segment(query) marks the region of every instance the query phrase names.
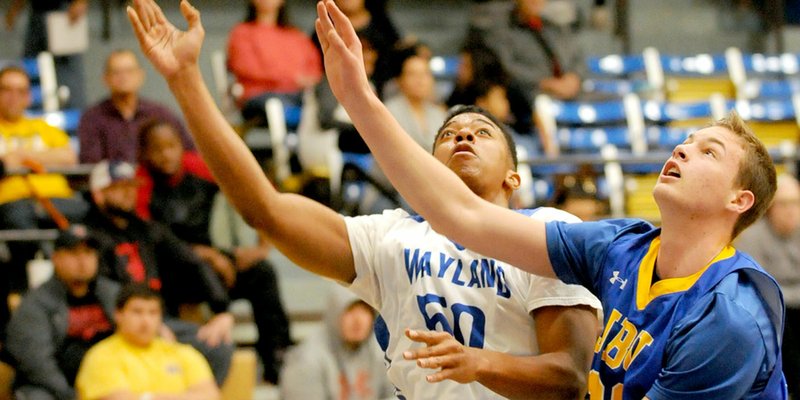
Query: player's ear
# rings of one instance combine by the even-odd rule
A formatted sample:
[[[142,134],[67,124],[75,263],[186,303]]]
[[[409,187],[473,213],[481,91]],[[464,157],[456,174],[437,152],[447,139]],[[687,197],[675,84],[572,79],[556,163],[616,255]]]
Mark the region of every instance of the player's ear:
[[[738,213],[738,214],[742,214],[748,210],[754,205],[755,200],[755,196],[750,190],[738,189],[733,192],[730,200],[727,206],[730,209]]]
[[[521,183],[521,179],[519,173],[516,171],[510,169],[506,172],[506,176],[504,180],[504,186],[508,188],[508,189],[512,191],[516,190],[520,187]]]

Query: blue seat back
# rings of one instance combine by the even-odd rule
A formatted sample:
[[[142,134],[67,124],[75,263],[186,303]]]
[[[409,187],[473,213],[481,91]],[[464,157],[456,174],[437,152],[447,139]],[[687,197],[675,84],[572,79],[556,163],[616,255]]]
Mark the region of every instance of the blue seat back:
[[[563,124],[572,125],[585,125],[610,124],[625,121],[626,117],[624,103],[620,100],[614,100],[599,102],[574,102],[553,100],[553,108],[555,120],[559,125]]]

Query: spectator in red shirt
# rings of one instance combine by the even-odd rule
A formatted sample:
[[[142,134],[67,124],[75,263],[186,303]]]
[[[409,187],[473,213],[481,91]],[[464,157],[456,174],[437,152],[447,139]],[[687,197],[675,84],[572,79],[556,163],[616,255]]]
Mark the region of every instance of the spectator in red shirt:
[[[275,96],[292,105],[300,105],[303,89],[313,86],[320,80],[322,73],[321,57],[308,36],[291,25],[288,18],[284,0],[250,0],[245,20],[234,27],[230,34],[227,51],[228,67],[244,90],[240,98],[243,119],[256,124],[266,123],[264,105],[267,98]]]

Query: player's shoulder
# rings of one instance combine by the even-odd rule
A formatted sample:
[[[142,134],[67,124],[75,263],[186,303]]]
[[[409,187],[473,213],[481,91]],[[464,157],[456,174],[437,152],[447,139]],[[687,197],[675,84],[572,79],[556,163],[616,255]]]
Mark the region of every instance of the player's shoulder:
[[[714,335],[719,334],[743,336],[757,334],[757,330],[763,331],[769,327],[769,320],[766,316],[773,312],[765,302],[760,291],[761,286],[751,273],[745,269],[739,269],[726,275],[705,294],[692,303],[686,314],[675,327],[680,330],[697,325],[705,326],[701,330],[703,335]]]
[[[757,265],[747,254],[742,254],[744,262],[753,263],[752,267],[740,269],[733,272],[722,278],[718,284],[713,288],[712,293],[717,299],[717,301],[728,303],[738,311],[747,315],[753,315],[763,313],[768,305],[764,303],[765,298],[768,299],[775,296],[775,292],[779,294],[779,289],[777,284],[771,277],[761,270],[757,269]]]

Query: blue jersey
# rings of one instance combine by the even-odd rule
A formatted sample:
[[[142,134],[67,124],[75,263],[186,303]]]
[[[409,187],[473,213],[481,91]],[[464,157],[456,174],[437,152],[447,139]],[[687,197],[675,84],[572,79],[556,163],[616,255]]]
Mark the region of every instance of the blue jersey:
[[[783,299],[777,284],[747,255],[728,246],[705,267],[691,276],[653,281],[656,259],[660,245],[660,230],[645,222],[631,219],[569,225],[553,222],[547,223],[547,243],[550,260],[557,275],[566,282],[584,285],[600,298],[604,309],[604,330],[595,347],[595,354],[589,378],[590,399],[640,399],[646,396],[651,399],[786,399],[785,384],[780,365],[780,343],[783,327]]]

